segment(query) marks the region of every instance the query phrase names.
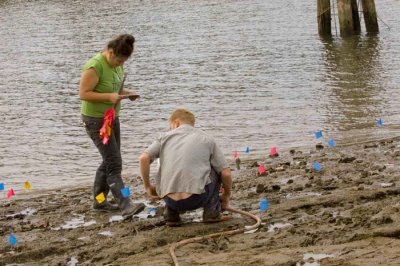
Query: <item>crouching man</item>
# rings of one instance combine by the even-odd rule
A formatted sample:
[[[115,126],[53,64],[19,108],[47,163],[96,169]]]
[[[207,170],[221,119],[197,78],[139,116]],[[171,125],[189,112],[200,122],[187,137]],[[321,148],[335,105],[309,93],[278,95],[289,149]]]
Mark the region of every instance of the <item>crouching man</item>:
[[[169,118],[170,130],[156,139],[140,156],[140,171],[147,194],[154,199],[162,198],[165,202],[164,218],[168,226],[177,226],[182,224],[179,213],[203,207],[203,222],[218,222],[226,219],[220,212],[229,206],[232,184],[231,171],[223,154],[215,142],[214,138],[199,129],[194,128],[195,118],[191,112],[185,109],[176,109]],[[149,178],[150,164],[159,157],[159,167],[155,186],[151,184]],[[219,193],[221,183],[224,189],[220,197]]]

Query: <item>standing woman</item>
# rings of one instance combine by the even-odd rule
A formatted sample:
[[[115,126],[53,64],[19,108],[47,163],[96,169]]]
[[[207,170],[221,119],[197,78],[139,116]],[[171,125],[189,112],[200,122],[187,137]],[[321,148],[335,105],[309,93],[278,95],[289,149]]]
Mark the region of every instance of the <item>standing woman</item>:
[[[144,209],[144,204],[133,204],[129,198],[124,198],[120,190],[125,187],[121,177],[122,167],[122,161],[120,149],[120,130],[119,115],[122,99],[128,98],[133,101],[139,97],[137,94],[124,88],[120,89],[122,85],[124,77],[124,71],[123,64],[131,55],[134,49],[134,44],[135,40],[133,36],[128,34],[122,34],[111,40],[104,51],[97,54],[86,62],[83,68],[79,88],[79,94],[81,101],[81,111],[82,117],[87,133],[92,140],[102,156],[102,162],[96,171],[93,190],[94,201],[93,205],[93,209],[99,211],[112,211],[121,210],[123,216],[126,218],[138,213]],[[112,132],[107,144],[103,144],[99,134],[101,128],[103,123],[103,118],[106,110],[113,107],[115,103],[116,115],[112,127]],[[106,200],[100,203],[96,200],[96,196],[102,193],[106,197],[110,189],[119,206],[112,204]]]

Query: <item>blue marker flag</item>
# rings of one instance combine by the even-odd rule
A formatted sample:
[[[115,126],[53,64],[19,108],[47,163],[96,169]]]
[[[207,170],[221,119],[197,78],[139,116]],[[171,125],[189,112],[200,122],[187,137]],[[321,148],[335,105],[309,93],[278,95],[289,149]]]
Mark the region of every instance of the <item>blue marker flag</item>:
[[[329,139],[328,142],[329,147],[331,147],[331,148],[335,146],[335,141],[333,139]]]
[[[316,160],[313,165],[313,169],[317,171],[320,171],[321,170],[321,166]]]
[[[130,190],[130,188],[129,187],[125,187],[121,189],[121,191],[123,198],[127,198],[131,195]]]
[[[315,132],[315,135],[316,139],[322,138],[323,134],[322,136],[322,131],[319,131]]]
[[[377,122],[377,125],[382,126],[383,123],[381,118],[379,118]]]
[[[4,191],[4,183],[0,183],[0,191]]]
[[[246,153],[249,153],[250,151],[250,147],[248,145],[245,150]]]
[[[268,208],[268,203],[267,199],[262,199],[260,202],[260,211],[266,211]]]
[[[17,244],[17,240],[15,236],[11,233],[9,236],[9,243],[12,247],[13,246]]]
[[[155,207],[150,207],[149,209],[149,213],[155,215],[157,211],[157,208]]]

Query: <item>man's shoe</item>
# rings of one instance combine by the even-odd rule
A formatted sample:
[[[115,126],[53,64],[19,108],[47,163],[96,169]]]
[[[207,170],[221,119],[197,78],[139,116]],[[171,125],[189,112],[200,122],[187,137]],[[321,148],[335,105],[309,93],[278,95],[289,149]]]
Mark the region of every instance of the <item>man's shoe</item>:
[[[208,215],[203,212],[203,223],[213,223],[226,221],[231,219],[231,217],[223,215],[224,214],[219,213],[212,215]]]
[[[166,206],[165,207],[163,215],[167,226],[175,227],[178,226],[182,225],[182,221],[178,212]]]
[[[93,205],[93,209],[94,211],[103,212],[111,212],[118,211],[119,209],[118,205],[114,204],[112,204],[106,200],[101,203],[99,203],[96,201],[94,201]]]

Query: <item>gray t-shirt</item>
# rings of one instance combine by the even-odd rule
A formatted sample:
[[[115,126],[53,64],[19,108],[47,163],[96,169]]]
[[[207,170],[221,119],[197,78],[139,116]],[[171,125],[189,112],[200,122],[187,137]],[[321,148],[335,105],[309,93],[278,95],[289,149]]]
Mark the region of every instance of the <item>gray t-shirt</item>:
[[[181,192],[185,192],[195,194],[200,194],[204,192],[204,188],[210,181],[211,165],[217,173],[221,173],[223,169],[229,166],[222,152],[215,143],[214,138],[204,132],[189,125],[184,124],[176,129],[163,134],[145,150],[150,156],[152,161],[160,157],[160,163],[156,179],[156,186],[157,194],[162,198],[170,193]]]

